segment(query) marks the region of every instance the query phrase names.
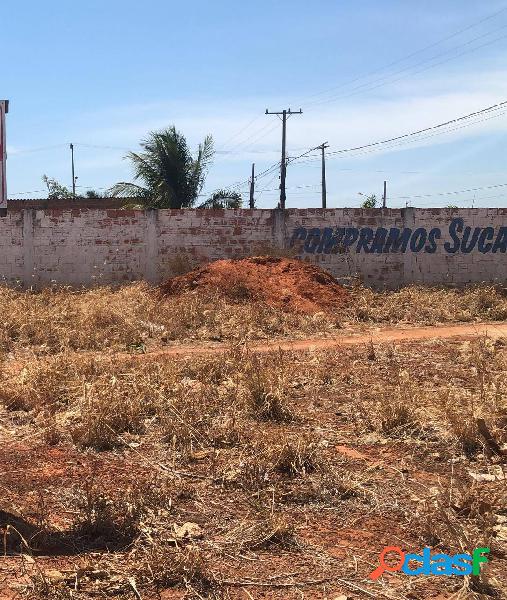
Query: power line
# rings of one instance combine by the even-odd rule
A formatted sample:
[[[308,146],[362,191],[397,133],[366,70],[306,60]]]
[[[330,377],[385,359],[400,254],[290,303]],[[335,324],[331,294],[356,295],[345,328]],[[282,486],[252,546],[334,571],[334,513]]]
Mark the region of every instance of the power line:
[[[9,192],[9,196],[13,196],[24,195],[39,193],[47,193],[47,189],[42,189],[44,190],[35,190],[26,192],[22,192],[14,193]]]
[[[239,142],[231,147],[230,150],[232,152],[244,146],[250,141],[250,145],[254,144],[263,139],[273,131],[277,128],[276,124],[273,126],[270,122],[264,126],[258,131],[252,134],[244,140]]]
[[[416,143],[432,138],[436,137],[464,129],[472,126],[501,116],[506,114],[506,112],[499,113],[500,114],[483,119],[477,120],[467,124],[456,127],[451,128],[441,131],[415,138],[413,141]],[[387,146],[388,150],[402,146],[405,146],[413,142],[409,139]],[[366,154],[370,154],[376,151],[379,148],[361,152],[360,152],[352,156],[361,156]],[[333,158],[339,158],[338,156]]]
[[[355,78],[352,80],[329,89],[312,95],[308,97],[309,99],[327,94],[331,91],[345,87],[370,76],[390,68],[458,36],[463,33],[470,30],[487,21],[505,12],[507,7],[505,7],[483,18],[478,21],[458,30],[443,38],[390,63],[382,68],[373,71],[366,75]],[[398,74],[414,68],[418,66],[426,63],[476,41],[504,28],[504,26],[477,36],[442,53],[390,74],[382,78],[365,83],[353,89],[351,94],[342,96],[347,97],[362,92],[356,91],[360,88],[367,87],[384,79],[393,77]],[[448,61],[458,58],[468,52],[477,50],[492,43],[499,41],[502,37],[477,47],[415,72],[413,75]],[[308,103],[304,103],[308,105],[318,105],[333,101],[341,96]],[[255,134],[236,145],[235,148],[243,145],[249,141]],[[382,86],[382,83],[363,91],[370,91]],[[255,143],[270,133],[271,129],[259,139],[253,140],[252,143]],[[404,78],[401,77],[389,83],[394,83]],[[257,121],[257,117],[252,121]],[[265,131],[264,127],[261,131]]]
[[[391,149],[405,144],[412,138],[419,136],[415,141],[421,141],[429,138],[448,133],[494,118],[501,116],[506,113],[500,112],[507,104],[507,100],[496,104],[450,120],[442,123],[404,134],[391,138],[354,147],[337,150],[327,154],[331,158],[337,158],[347,154],[354,153],[354,157],[370,153],[380,148],[384,148]],[[310,159],[299,164],[304,164],[309,162],[313,162],[318,159],[318,154],[311,158],[311,153],[318,149],[318,146],[309,149],[297,156],[289,158],[286,162],[287,166],[292,163],[310,155]],[[256,181],[277,171],[279,167],[279,163],[275,163],[255,176]],[[251,179],[246,179],[230,186],[224,189],[237,189],[248,183]],[[466,121],[482,115],[488,115],[497,111],[495,115],[468,123]],[[467,124],[440,131],[437,130],[462,122]],[[420,137],[422,133],[435,132],[430,135]],[[393,142],[400,142],[394,145]]]
[[[48,191],[46,187],[46,189],[38,190],[34,190],[26,192],[9,193],[9,196],[15,196],[32,194],[37,193],[46,193],[46,195]],[[76,185],[76,188],[84,189],[105,190],[109,189],[109,187],[86,186],[84,185]]]
[[[409,74],[412,76],[417,75],[423,72],[440,65],[460,57],[471,52],[485,47],[502,40],[507,39],[507,35],[505,35],[469,50],[465,51],[457,55],[428,66],[413,72]],[[402,80],[406,78],[406,75],[390,81],[385,84],[381,83],[366,90],[367,92],[372,91],[384,85],[389,84],[395,83]],[[355,92],[341,97],[346,98],[359,94],[363,92],[359,91],[361,92]]]
[[[312,188],[319,188],[321,184],[308,184],[304,185],[290,186],[285,189],[289,190],[307,189]],[[257,190],[259,192],[270,192],[279,191],[279,187],[275,188],[271,188],[268,187]],[[249,189],[245,187],[245,188],[240,191],[242,191],[246,193]],[[276,179],[276,175],[272,180]],[[271,185],[268,182],[267,186]]]
[[[395,83],[407,77],[415,75],[460,57],[471,52],[478,50],[506,38],[507,36],[501,36],[485,43],[457,54],[413,72],[395,79],[391,79],[397,75],[409,71],[419,66],[423,65],[462,47],[466,46],[493,33],[505,29],[507,24],[491,32],[485,33],[442,53],[409,66],[390,74],[369,82],[357,86],[347,93],[332,96],[326,99],[310,103],[310,105],[317,106],[345,98],[348,98],[365,92],[369,92],[389,84]]]
[[[223,143],[221,147],[222,149],[228,145],[231,141],[240,135],[245,131],[251,127],[254,123],[260,119],[262,115],[257,115],[243,127],[237,132],[231,136]]]
[[[73,145],[77,146],[94,149],[103,149],[120,150],[130,152],[131,150],[130,148],[114,146],[106,145],[91,144],[83,143],[76,143]]]
[[[469,30],[474,28],[506,11],[507,7],[505,7],[500,10],[483,18],[477,22],[458,30],[443,38],[392,62],[384,66],[374,70],[362,76],[357,77],[349,81],[309,96],[308,99],[323,95],[344,87],[388,69],[430,49],[435,47]]]
[[[507,105],[507,100],[488,107],[450,120],[442,123],[404,134],[383,140],[362,145],[338,150],[328,153],[328,156],[354,152],[383,145],[412,137],[428,132],[437,130],[447,126],[461,122],[472,118],[481,115],[500,110]],[[314,151],[317,148],[312,148],[298,156],[291,159],[290,162],[296,161]]]
[[[450,120],[433,126],[384,140],[360,146],[330,152],[329,155],[335,156],[367,149],[376,148],[397,141],[407,140],[412,137],[419,136],[424,133],[437,131],[442,128],[454,124],[460,123],[478,116],[487,114],[500,110],[507,105],[507,100],[496,104]],[[320,147],[318,146],[308,150],[297,156],[287,160],[287,165],[304,157],[309,155]],[[463,128],[464,124],[460,127],[448,129],[442,132],[434,133],[430,136],[419,137],[418,141],[427,137],[431,137],[459,129]],[[273,165],[258,175],[259,178],[273,172],[277,165]],[[488,119],[483,119],[478,121],[474,121],[466,126],[481,122]],[[505,113],[501,113],[488,118],[500,116]]]
[[[33,153],[43,151],[60,148],[67,147],[67,144],[56,144],[58,145],[53,145],[41,147],[31,148],[27,149],[10,151],[9,155],[13,156],[17,156],[18,154]]]
[[[474,192],[484,190],[495,189],[505,187],[507,187],[507,183],[500,184],[496,184],[474,188],[471,188],[463,190],[459,190],[443,192],[437,192],[429,194],[425,194],[404,196],[392,196],[391,199],[411,199],[424,198],[438,196],[457,195],[457,194]]]
[[[381,145],[368,149],[362,151],[358,151],[351,154],[348,152],[343,152],[340,154],[329,157],[331,158],[345,158],[350,157],[354,158],[371,154],[384,150],[391,150],[400,147],[406,146],[412,143],[417,143],[432,138],[464,129],[472,126],[507,114],[507,112],[500,112],[502,113],[474,121],[470,123],[436,132],[431,134],[417,137],[413,139],[409,138],[389,145]],[[310,155],[307,159],[297,164],[303,165],[312,163],[317,164],[318,155]]]
[[[458,49],[471,44],[500,30],[504,29],[505,25],[492,31],[487,32],[473,38],[446,51],[395,72],[381,78],[355,87],[349,96],[359,92],[359,88],[370,87],[364,91],[371,91],[385,84],[378,84],[377,82],[387,79],[391,79],[395,76],[408,70],[412,70],[418,66],[425,64]],[[507,7],[505,7],[500,10],[481,19],[479,21],[459,30],[454,32],[438,41],[431,44],[406,56],[396,60],[379,70],[374,71],[371,74],[387,69],[409,59],[465,32],[493,18],[506,11]],[[466,53],[474,51],[503,39],[505,36],[487,42],[486,43],[461,53],[456,56],[453,56],[414,72],[413,75],[448,61],[453,60]],[[266,128],[262,128],[260,132],[251,135],[247,138],[233,147],[235,149],[245,145],[248,141],[252,141],[252,144],[267,136],[272,130],[266,132]],[[380,145],[384,145],[390,141],[385,139],[385,141],[365,146],[365,148]],[[336,87],[323,92],[312,95],[311,97],[316,97],[338,88]],[[244,131],[256,121],[256,117],[245,126],[240,132]],[[343,84],[338,87],[343,87],[361,79],[365,77],[359,77],[346,84]],[[332,98],[312,103],[316,105],[331,101]],[[334,152],[334,156],[339,153],[352,152],[352,149]],[[308,152],[289,160],[291,161],[297,160],[309,153]],[[390,82],[394,83],[404,78],[401,77]],[[413,132],[412,136],[418,135],[419,132]],[[264,174],[260,174],[256,177],[260,177]],[[371,87],[376,82],[376,86]],[[390,140],[395,141],[400,138]],[[444,127],[443,123],[440,127]],[[236,134],[233,138],[238,136]]]
[[[258,201],[259,199],[267,190],[263,189],[265,190],[260,190],[258,193],[257,197]],[[267,183],[268,187],[270,185],[276,180],[277,176],[276,174],[274,177],[270,179],[271,180]],[[275,190],[278,191],[278,189]]]

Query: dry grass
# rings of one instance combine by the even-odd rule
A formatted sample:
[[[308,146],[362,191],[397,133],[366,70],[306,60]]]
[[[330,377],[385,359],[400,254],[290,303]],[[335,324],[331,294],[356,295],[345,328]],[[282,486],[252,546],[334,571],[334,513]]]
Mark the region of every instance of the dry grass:
[[[274,467],[275,471],[284,475],[291,477],[305,476],[316,471],[319,465],[318,456],[318,452],[316,444],[306,439],[298,439],[296,440],[288,440],[279,448],[273,449]]]
[[[458,547],[460,552],[467,552],[470,547],[494,547],[496,544],[494,527],[496,520],[495,513],[496,507],[503,505],[502,499],[494,495],[489,495],[483,498],[478,497],[481,492],[480,487],[475,483],[468,487],[459,481],[452,481],[450,486],[440,486],[432,490],[430,496],[421,501],[416,511],[413,521],[414,526],[420,530],[423,540],[432,547],[439,546],[449,552]]]
[[[481,337],[473,341],[429,342],[383,346],[376,344],[323,352],[254,354],[236,346],[223,355],[146,359],[83,355],[79,352],[34,356],[21,371],[6,361],[1,390],[4,453],[0,459],[3,474],[4,509],[32,524],[37,533],[40,573],[34,575],[27,591],[33,599],[52,598],[137,597],[150,598],[169,589],[169,597],[238,599],[246,596],[284,600],[301,597],[332,598],[352,594],[362,600],[386,588],[366,581],[383,547],[402,541],[407,550],[416,551],[429,544],[435,552],[464,552],[483,544],[492,548],[492,558],[482,579],[467,582],[450,578],[396,579],[396,594],[420,600],[440,594],[472,599],[507,593],[501,577],[507,567],[505,468],[504,445],[507,441],[507,345]],[[37,518],[26,491],[33,488],[43,492],[44,518]],[[174,532],[185,523],[199,528],[199,536],[180,538]],[[40,574],[56,569],[66,573],[58,583]],[[49,543],[56,544],[62,556],[51,557]]]
[[[293,420],[295,415],[289,399],[289,373],[283,356],[279,354],[277,365],[263,363],[257,356],[249,356],[244,375],[245,386],[248,391],[248,401],[253,415],[260,420],[271,420],[280,422]]]
[[[360,324],[390,323],[432,324],[438,322],[449,322],[483,320],[501,320],[507,318],[507,296],[504,289],[492,286],[471,287],[464,290],[437,288],[408,287],[396,292],[377,292],[361,287],[352,288],[353,303],[338,314],[296,315],[271,308],[261,303],[248,303],[241,289],[235,290],[235,298],[231,301],[190,292],[183,297],[161,299],[154,288],[142,283],[134,283],[118,289],[103,287],[85,291],[75,291],[63,288],[47,289],[37,293],[17,291],[0,286],[0,301],[5,311],[0,327],[0,347],[5,350],[31,348],[38,353],[52,353],[71,350],[98,350],[105,349],[142,351],[148,346],[159,345],[178,340],[232,340],[273,338],[285,336],[302,337],[315,334],[326,335]]]
[[[42,415],[42,420],[50,430],[46,432],[48,439],[65,437],[64,428],[78,446],[106,450],[123,444],[124,434],[143,434],[147,422],[156,422],[164,439],[171,447],[187,451],[211,447],[219,448],[237,445],[247,435],[242,420],[251,416],[256,419],[288,420],[292,415],[288,408],[291,399],[283,397],[282,383],[283,377],[271,363],[266,370],[254,357],[234,351],[219,358],[182,361],[176,365],[169,363],[130,362],[88,357],[85,361],[80,353],[61,354],[33,360],[17,374],[5,379],[0,396],[0,400],[8,410],[25,410]]]
[[[507,320],[507,291],[504,287],[490,285],[472,286],[464,288],[426,287],[413,285],[396,291],[376,292],[368,288],[360,287],[355,288],[354,297],[354,306],[347,311],[347,320],[362,322],[387,323],[393,324],[404,323],[427,325],[452,322],[468,322],[478,320]]]
[[[81,544],[85,543],[101,547],[105,544],[116,547],[122,547],[130,543],[139,533],[140,522],[145,514],[146,499],[139,489],[135,490],[125,490],[122,496],[118,498],[111,498],[101,488],[99,483],[90,480],[86,482],[75,501],[76,514],[73,526],[73,534],[76,543]]]
[[[297,543],[294,525],[290,523],[284,515],[269,513],[256,515],[254,519],[240,524],[240,525],[227,533],[226,542],[235,548],[236,552],[243,552],[247,550],[264,550],[276,546],[283,548],[293,548],[297,547]]]
[[[223,597],[219,593],[219,583],[217,573],[212,570],[208,560],[201,549],[194,547],[173,550],[161,547],[150,547],[137,552],[133,556],[133,572],[137,575],[136,579],[142,584],[147,585],[156,590],[178,587],[185,589],[189,598],[202,598],[217,599]]]

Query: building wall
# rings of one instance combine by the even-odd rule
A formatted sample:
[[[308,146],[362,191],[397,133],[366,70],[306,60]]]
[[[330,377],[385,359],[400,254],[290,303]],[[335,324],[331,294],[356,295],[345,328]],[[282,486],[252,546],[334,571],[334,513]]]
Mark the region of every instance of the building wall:
[[[38,288],[52,283],[82,286],[113,284],[142,279],[156,283],[172,275],[188,263],[197,264],[223,258],[237,258],[282,248],[290,250],[300,257],[321,265],[338,277],[360,276],[367,284],[377,287],[394,287],[415,282],[461,284],[484,281],[505,283],[507,279],[507,209],[291,209],[284,212],[276,210],[135,210],[74,208],[70,209],[29,209],[8,212],[7,216],[0,219],[0,279],[9,284]]]

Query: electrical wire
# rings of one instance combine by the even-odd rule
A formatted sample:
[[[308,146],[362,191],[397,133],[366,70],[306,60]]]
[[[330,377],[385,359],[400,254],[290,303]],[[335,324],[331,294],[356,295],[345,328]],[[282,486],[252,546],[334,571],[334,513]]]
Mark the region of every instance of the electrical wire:
[[[9,151],[9,155],[13,157],[19,155],[19,154],[32,153],[49,150],[66,147],[68,145],[66,144],[58,144],[56,145],[46,146],[42,147],[32,148],[21,150]]]
[[[233,140],[240,135],[250,128],[254,123],[260,119],[262,115],[257,115],[243,127],[237,132],[231,136],[222,144],[221,149],[222,150]]]
[[[330,157],[342,154],[346,154],[385,145],[397,141],[408,139],[412,137],[419,136],[424,133],[438,130],[445,127],[468,120],[481,115],[484,115],[501,110],[507,106],[507,100],[473,112],[466,115],[455,118],[442,123],[390,138],[358,146],[328,152],[326,156]],[[313,152],[317,148],[312,148],[298,156],[292,158],[289,162],[293,162],[302,158]],[[495,118],[506,113],[501,113],[488,118]],[[473,121],[466,126],[470,126],[478,122]],[[442,132],[447,133],[453,129]],[[483,120],[477,121],[482,122]]]
[[[490,119],[502,116],[506,112],[500,112],[507,104],[507,100],[496,104],[450,120],[436,125],[384,140],[360,146],[338,150],[328,153],[328,157],[340,157],[344,154],[355,153],[354,156],[361,155],[363,150],[376,151],[379,147],[391,149],[397,146],[406,144],[414,137],[416,142],[432,137],[448,133],[483,122]],[[288,159],[287,165],[309,155],[316,150],[317,146],[306,151],[295,157]],[[256,180],[271,173],[279,168],[279,163],[276,163],[256,176]],[[495,114],[484,119],[473,120],[476,116]],[[467,123],[458,127],[449,128],[449,125],[457,124],[463,122]],[[299,164],[305,164],[305,162],[313,162],[319,159],[316,157]],[[433,132],[427,136],[421,136],[422,133]],[[445,127],[448,128],[443,131],[437,131]],[[470,123],[465,122],[472,119]],[[399,142],[394,145],[393,142]]]
[[[408,75],[412,76],[417,75],[430,69],[460,57],[471,52],[485,47],[502,40],[507,39],[507,35],[505,35],[490,41],[477,47],[470,50],[465,51],[453,57],[446,59],[413,72]],[[402,76],[388,82],[377,85],[365,90],[369,92],[384,86],[385,85],[395,83],[402,80],[408,76]],[[360,92],[351,93],[341,97],[347,98],[364,92],[360,91]]]
[[[255,194],[257,200],[265,193],[266,193],[267,190],[260,190],[259,192]],[[277,176],[276,174],[274,177],[270,179],[270,181],[266,184],[269,186],[276,180]],[[278,189],[279,191],[279,188]]]
[[[252,134],[244,140],[232,146],[229,150],[232,152],[240,148],[245,146],[250,141],[250,145],[254,144],[263,139],[278,127],[278,123],[273,125],[270,121],[259,130]]]
[[[73,144],[76,147],[83,147],[93,149],[103,149],[118,150],[130,152],[131,150],[130,148],[114,146],[106,145],[90,144],[77,142]]]
[[[507,6],[493,13],[426,46],[394,61],[383,67],[375,70],[364,76],[358,77],[350,81],[309,96],[308,99],[314,98],[328,94],[333,91],[347,86],[404,62],[445,42],[456,37],[505,12],[507,9]],[[437,58],[445,55],[458,49],[473,43],[504,28],[503,26],[492,31],[488,31],[465,42],[434,56],[394,72],[379,79],[373,80],[352,89],[352,95],[359,93],[358,88],[368,87],[384,79],[394,77],[398,74],[435,60]],[[252,145],[265,138],[273,129],[266,131],[267,127],[263,127],[260,131],[249,136],[244,140],[238,142],[230,149],[231,151],[244,146],[250,141]],[[262,115],[258,115],[229,139],[222,147],[221,150],[233,139],[235,139],[255,123]],[[329,102],[333,101],[333,97],[314,102],[310,101],[309,105],[317,106]],[[499,40],[493,40],[481,46],[469,50],[474,51],[482,47]],[[451,60],[460,57],[463,53],[445,60]],[[427,67],[423,70],[437,66],[445,61]],[[370,89],[375,89],[385,84],[379,84]],[[307,101],[299,104],[308,104]],[[396,79],[393,83],[400,79]]]
[[[47,187],[46,189],[38,190],[34,190],[26,192],[9,193],[9,196],[15,196],[32,194],[37,193],[46,193],[48,192]],[[76,188],[82,189],[87,188],[85,189],[102,190],[106,190],[110,188],[106,187],[88,186],[82,185],[76,185]]]
[[[496,189],[498,188],[507,187],[507,183],[502,183],[500,184],[496,184],[474,188],[471,188],[463,190],[459,190],[443,192],[437,192],[428,194],[424,194],[403,196],[390,196],[390,199],[418,199],[439,196],[457,195],[463,193],[469,193],[484,190]]]
[[[505,114],[501,110],[507,106],[507,100],[459,117],[458,117],[439,124],[383,140],[359,146],[337,150],[327,153],[327,157],[340,157],[346,154],[351,154],[355,157],[363,154],[367,154],[380,148],[387,149],[391,149],[405,144],[414,137],[416,142],[438,135],[449,133]],[[269,175],[280,168],[280,164],[278,161],[254,177],[256,181]],[[287,165],[306,157],[316,150],[319,147],[313,147],[298,155],[287,160]],[[233,184],[225,189],[230,190],[236,190],[242,187],[250,181],[250,178]],[[473,119],[482,115],[491,115],[485,119],[475,120]],[[463,122],[467,123],[454,128],[448,127]],[[314,157],[305,162],[312,162],[318,159]],[[426,136],[420,134],[432,132],[430,135]],[[439,129],[448,128],[440,132]],[[465,122],[471,120],[470,124]],[[497,113],[492,116],[491,113]],[[393,142],[399,142],[394,145]]]
[[[456,31],[445,37],[424,47],[394,61],[380,68],[374,70],[362,76],[357,77],[349,81],[320,92],[318,92],[307,97],[309,99],[324,95],[352,84],[363,79],[370,77],[375,74],[386,70],[420,54],[456,37],[461,34],[493,18],[506,11],[507,7],[505,7],[500,10],[483,18],[475,23]],[[297,103],[300,104],[306,104],[306,101]]]
[[[504,35],[462,52],[432,64],[428,65],[423,68],[394,79],[391,79],[402,73],[405,73],[419,66],[423,65],[462,47],[466,46],[493,33],[507,28],[507,24],[490,32],[478,36],[467,42],[430,58],[404,68],[391,74],[369,82],[357,86],[347,93],[332,96],[326,99],[307,104],[307,106],[318,106],[341,99],[348,98],[356,95],[375,90],[381,87],[395,83],[404,79],[408,76],[413,76],[450,61],[458,58],[464,55],[490,45],[506,38],[507,36]]]
[[[397,75],[410,71],[422,65],[428,65],[410,74],[415,75],[429,69],[494,43],[503,39],[507,36],[502,36],[435,63],[435,60],[457,50],[504,29],[507,25],[505,25],[477,36],[429,58],[423,60],[375,80],[357,86],[349,93],[343,96],[333,97],[310,103],[310,105],[317,106],[332,101],[341,97],[349,97],[355,94],[373,90],[385,85],[399,81],[408,75],[392,79]],[[385,67],[371,73],[368,77],[377,72],[388,69],[457,36],[493,18],[506,11],[507,6],[500,10],[479,20],[479,21],[457,31],[427,46],[391,63]],[[434,128],[423,130],[388,140],[352,149],[346,149],[332,153],[331,156],[340,153],[349,153],[379,145],[385,146],[386,144],[408,136],[416,136]],[[257,134],[253,134],[233,147],[233,150],[241,147],[249,142],[253,145],[268,135],[274,128],[266,131],[267,127],[263,127]],[[313,95],[309,98],[321,96],[331,91],[358,81],[365,77],[359,77],[352,81]],[[307,151],[289,160],[287,165],[311,153]],[[259,116],[249,123],[243,131],[260,117]],[[453,122],[449,122],[435,127],[443,127]],[[474,115],[470,115],[462,118],[470,118]]]
[[[415,144],[425,140],[461,130],[480,123],[485,122],[503,115],[507,114],[507,111],[490,117],[474,121],[468,124],[455,127],[427,135],[417,137],[413,139],[408,139],[387,145],[378,146],[370,149],[356,152],[347,153],[343,153],[336,155],[330,155],[328,159],[338,159],[355,158],[377,153],[385,150],[389,151],[397,148],[406,146],[410,144]],[[311,156],[305,160],[297,163],[300,165],[304,165],[313,164],[318,167],[317,162],[320,162],[320,157],[315,156],[312,159]]]

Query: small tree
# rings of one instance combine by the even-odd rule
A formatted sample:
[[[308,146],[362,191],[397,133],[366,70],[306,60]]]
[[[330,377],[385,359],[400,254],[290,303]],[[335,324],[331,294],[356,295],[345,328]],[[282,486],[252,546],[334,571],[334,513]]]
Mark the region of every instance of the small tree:
[[[370,194],[372,195],[367,196],[365,200],[363,202],[361,206],[363,208],[375,208],[377,204],[377,198],[375,194]]]
[[[212,194],[212,196],[198,207],[199,208],[226,209],[232,209],[241,208],[242,204],[242,197],[240,193],[222,189]]]
[[[48,199],[72,198],[72,194],[67,187],[64,186],[54,179],[48,178],[48,176],[44,174],[42,177],[42,180],[46,185],[48,189]]]
[[[87,199],[91,199],[100,198],[100,194],[96,191],[92,189],[86,191],[85,196]]]

